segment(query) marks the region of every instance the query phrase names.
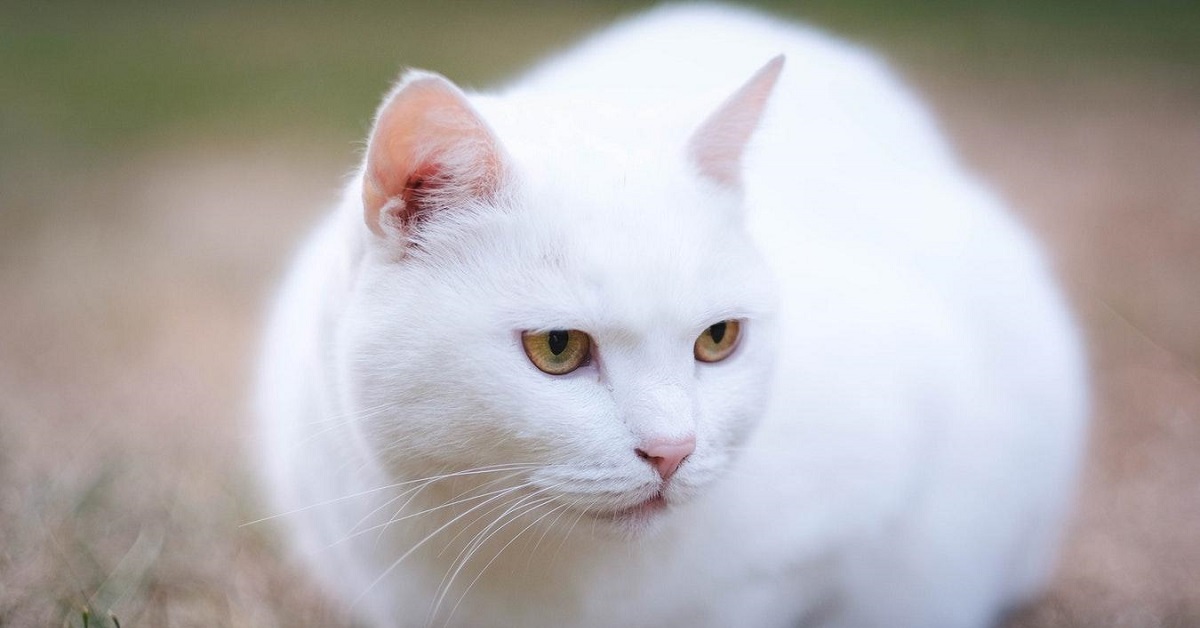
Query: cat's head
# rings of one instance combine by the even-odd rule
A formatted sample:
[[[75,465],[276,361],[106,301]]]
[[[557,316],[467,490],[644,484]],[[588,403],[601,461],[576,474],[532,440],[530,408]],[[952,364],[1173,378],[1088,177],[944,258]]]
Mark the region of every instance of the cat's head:
[[[639,530],[721,478],[763,412],[773,363],[774,290],[771,277],[747,233],[740,191],[741,159],[782,67],[778,57],[682,138],[602,110],[566,111],[536,97],[470,100],[445,78],[412,72],[390,93],[378,115],[361,178],[367,252],[338,340],[343,395],[357,418],[356,428],[373,456],[400,481],[455,474],[459,510],[491,503],[574,521],[578,512],[626,530]],[[640,135],[644,140],[622,144],[618,138]]]

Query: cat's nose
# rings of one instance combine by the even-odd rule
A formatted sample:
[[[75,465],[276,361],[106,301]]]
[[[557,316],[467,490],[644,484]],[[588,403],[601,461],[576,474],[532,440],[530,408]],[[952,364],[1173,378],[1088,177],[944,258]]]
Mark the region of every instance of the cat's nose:
[[[695,449],[695,439],[693,435],[682,438],[670,439],[662,438],[648,440],[635,450],[638,456],[645,460],[655,468],[664,481],[670,479],[675,473],[680,465]]]

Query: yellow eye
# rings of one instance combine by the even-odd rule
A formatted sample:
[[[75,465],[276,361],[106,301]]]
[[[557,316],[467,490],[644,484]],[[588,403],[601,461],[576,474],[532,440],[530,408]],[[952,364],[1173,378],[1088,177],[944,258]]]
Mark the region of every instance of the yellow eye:
[[[737,320],[730,319],[716,323],[708,327],[697,339],[694,346],[694,355],[697,360],[710,363],[723,360],[729,356],[736,347],[740,334],[741,323]]]
[[[531,362],[543,372],[554,375],[561,375],[569,373],[586,363],[590,355],[591,339],[586,333],[578,330],[552,330],[544,333],[523,332],[522,341],[526,353]]]

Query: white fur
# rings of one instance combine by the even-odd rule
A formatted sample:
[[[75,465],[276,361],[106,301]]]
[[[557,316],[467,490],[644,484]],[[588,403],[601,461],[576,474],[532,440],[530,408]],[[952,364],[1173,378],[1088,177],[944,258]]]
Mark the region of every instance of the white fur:
[[[411,626],[984,626],[1039,591],[1051,569],[1080,454],[1086,406],[1084,362],[1078,336],[1038,246],[991,194],[958,166],[925,111],[875,56],[819,32],[724,7],[675,7],[656,10],[604,32],[497,93],[468,96],[505,149],[511,176],[493,201],[444,210],[420,229],[420,253],[403,255],[364,225],[360,173],[341,203],[305,245],[282,290],[269,324],[259,387],[266,475],[273,502],[313,572],[373,626]],[[761,65],[782,51],[788,60],[743,162],[744,198],[700,178],[685,157],[689,134]],[[650,520],[605,521],[582,509],[618,510],[653,496],[658,476],[633,451],[642,435],[694,432],[698,447],[665,489],[670,508]],[[599,359],[567,376],[548,376],[531,365],[520,347],[520,331],[575,327],[593,335]],[[727,361],[705,365],[692,359],[692,342],[707,325],[733,316],[747,320],[740,348]],[[423,485],[413,480],[483,469]]]

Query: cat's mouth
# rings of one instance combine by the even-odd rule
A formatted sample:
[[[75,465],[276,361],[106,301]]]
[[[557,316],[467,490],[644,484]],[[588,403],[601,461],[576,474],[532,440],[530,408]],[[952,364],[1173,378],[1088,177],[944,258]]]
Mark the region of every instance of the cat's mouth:
[[[594,512],[593,515],[598,519],[611,521],[622,524],[635,524],[649,521],[665,511],[669,505],[661,491],[649,498],[632,506],[613,511]]]

